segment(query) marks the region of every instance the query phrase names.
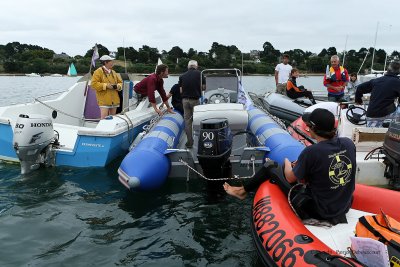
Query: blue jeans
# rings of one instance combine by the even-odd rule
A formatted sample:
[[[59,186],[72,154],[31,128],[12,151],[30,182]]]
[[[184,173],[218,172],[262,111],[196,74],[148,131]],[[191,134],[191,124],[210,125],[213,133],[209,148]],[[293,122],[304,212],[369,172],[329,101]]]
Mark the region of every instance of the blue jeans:
[[[344,94],[340,95],[328,95],[328,101],[333,102],[345,102],[349,101],[345,98]]]
[[[400,107],[396,107],[398,108],[392,113],[383,117],[376,118],[366,117],[367,123],[367,127],[382,127],[385,120],[389,123],[397,119],[398,121],[400,118]]]

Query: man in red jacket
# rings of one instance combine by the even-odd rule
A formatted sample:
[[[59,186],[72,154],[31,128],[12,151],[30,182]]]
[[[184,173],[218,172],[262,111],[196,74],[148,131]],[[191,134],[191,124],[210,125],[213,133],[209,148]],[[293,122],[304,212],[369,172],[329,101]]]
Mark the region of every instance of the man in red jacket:
[[[339,65],[340,61],[339,60],[339,56],[335,55],[331,57],[331,66],[324,77],[323,85],[327,87],[328,93],[328,101],[339,102],[345,102],[346,100],[344,97],[344,90],[349,80],[348,72],[344,67]]]
[[[156,72],[152,74],[145,78],[134,86],[134,91],[142,97],[147,96],[152,106],[156,112],[160,115],[162,115],[162,111],[157,107],[155,96],[155,91],[158,91],[161,97],[163,102],[167,108],[167,112],[174,113],[170,106],[168,102],[168,98],[165,91],[163,78],[167,78],[169,73],[168,72],[168,66],[164,64],[161,64],[156,67]]]

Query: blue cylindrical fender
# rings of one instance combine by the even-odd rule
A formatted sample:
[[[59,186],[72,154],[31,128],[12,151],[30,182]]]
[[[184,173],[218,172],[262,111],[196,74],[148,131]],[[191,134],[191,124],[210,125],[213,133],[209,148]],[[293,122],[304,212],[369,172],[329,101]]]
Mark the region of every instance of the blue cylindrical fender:
[[[120,182],[130,190],[144,191],[158,188],[164,183],[168,175],[170,168],[170,162],[165,153],[168,148],[176,148],[180,138],[184,125],[183,116],[178,113],[173,114],[166,114],[161,119],[147,135],[141,140],[137,146],[133,148],[123,160],[118,170],[119,178]]]
[[[284,164],[284,159],[287,158],[291,161],[297,160],[297,159],[301,152],[305,148],[303,144],[296,140],[286,131],[280,126],[270,117],[262,111],[256,108],[248,110],[249,116],[249,121],[248,128],[258,139],[261,143],[270,149],[266,156],[280,164]]]

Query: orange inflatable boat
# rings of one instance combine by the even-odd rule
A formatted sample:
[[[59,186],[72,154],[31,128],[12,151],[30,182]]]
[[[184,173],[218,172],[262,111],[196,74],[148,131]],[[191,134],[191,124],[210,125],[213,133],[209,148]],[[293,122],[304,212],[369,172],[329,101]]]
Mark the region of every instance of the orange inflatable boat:
[[[346,215],[348,224],[338,224],[329,228],[328,227],[304,225],[292,210],[288,202],[287,197],[273,181],[266,181],[259,188],[255,196],[252,209],[252,231],[258,253],[265,266],[363,266],[349,257],[351,252],[346,248],[350,247],[350,236],[354,236],[355,226],[361,216],[380,213],[381,209],[387,214],[400,222],[400,207],[395,203],[400,203],[400,192],[358,184],[356,186],[352,208]]]

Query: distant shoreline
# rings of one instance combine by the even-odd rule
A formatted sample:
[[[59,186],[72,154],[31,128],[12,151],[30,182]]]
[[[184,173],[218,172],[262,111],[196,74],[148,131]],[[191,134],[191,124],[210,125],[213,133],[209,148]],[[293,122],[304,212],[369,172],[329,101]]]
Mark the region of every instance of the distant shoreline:
[[[26,76],[26,74],[20,73],[14,73],[16,74],[8,73],[0,73],[0,76]],[[301,74],[300,77],[315,76],[322,76],[326,74],[322,73],[307,73],[305,74]],[[274,74],[245,74],[245,76],[274,76]],[[173,76],[180,76],[181,74],[182,73],[177,74],[173,74],[171,73],[168,75]],[[52,74],[43,74],[43,76],[47,77],[51,77]],[[133,75],[144,75],[141,73],[130,73]],[[76,76],[83,76],[87,73],[83,74],[79,74]],[[68,75],[62,75],[63,77]]]

